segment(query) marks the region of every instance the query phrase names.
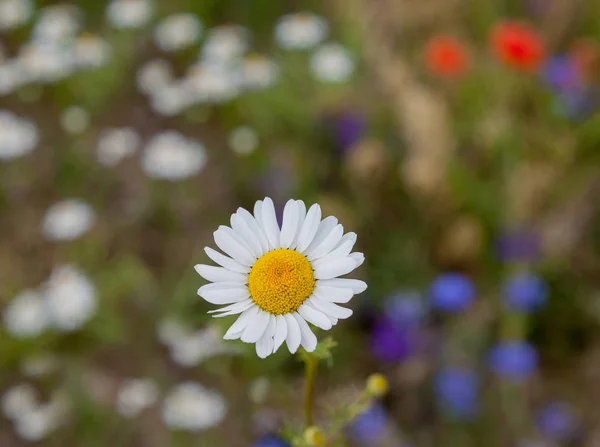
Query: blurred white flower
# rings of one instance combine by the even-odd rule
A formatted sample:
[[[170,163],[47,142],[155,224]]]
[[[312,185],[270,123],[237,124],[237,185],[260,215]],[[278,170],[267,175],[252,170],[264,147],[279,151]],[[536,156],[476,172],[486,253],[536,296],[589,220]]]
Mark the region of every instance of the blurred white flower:
[[[165,345],[170,346],[175,343],[179,340],[187,336],[188,331],[186,327],[179,321],[175,319],[171,318],[167,318],[160,321],[157,328],[157,332],[159,340]]]
[[[189,94],[183,85],[177,81],[154,92],[151,96],[150,100],[152,109],[157,113],[164,116],[174,116],[182,112],[190,103],[190,99]]]
[[[58,368],[59,360],[55,355],[48,353],[41,353],[25,358],[21,364],[21,371],[23,375],[32,378],[38,378],[52,373]]]
[[[123,416],[129,418],[138,415],[141,411],[154,405],[158,398],[158,390],[156,384],[150,379],[127,379],[122,382],[117,395],[117,411]]]
[[[7,95],[19,88],[25,81],[22,77],[22,68],[20,62],[16,59],[0,61],[0,96]]]
[[[109,60],[111,53],[111,47],[105,40],[98,36],[89,33],[85,33],[75,39],[73,43],[73,48],[74,62],[78,68],[96,68],[102,66]]]
[[[33,11],[33,5],[31,0],[0,0],[0,30],[6,30],[15,28],[27,22],[31,16]]]
[[[171,345],[171,356],[174,361],[181,366],[190,367],[195,366],[208,359],[217,355],[226,354],[234,354],[238,352],[234,348],[223,343],[222,336],[219,330],[214,326],[209,326],[191,334],[187,334],[180,338],[173,341]]]
[[[116,28],[138,28],[146,24],[151,19],[153,6],[150,0],[111,0],[107,8],[106,12],[109,23]]]
[[[175,181],[184,179],[192,176],[201,170],[204,166],[206,162],[206,152],[204,147],[199,142],[186,138],[178,132],[169,131],[153,136],[146,146],[143,155],[142,164],[145,171],[151,178],[164,179]]]
[[[162,413],[164,422],[171,428],[183,430],[198,431],[210,428],[220,423],[227,413],[227,406],[222,396],[215,391],[208,389],[197,383],[193,382],[186,382],[175,387],[167,397],[164,402]]]
[[[233,130],[229,135],[229,144],[233,151],[239,154],[245,155],[255,151],[259,144],[259,137],[255,130],[247,126],[242,126]]]
[[[1,401],[2,411],[7,418],[14,421],[19,419],[37,407],[37,391],[29,384],[25,383],[21,383],[6,390],[2,397]]]
[[[20,118],[7,111],[0,110],[0,160],[11,160],[22,156],[32,151],[38,143],[38,131],[35,125],[30,121],[24,118]]]
[[[286,49],[305,49],[313,47],[324,39],[328,33],[328,24],[324,18],[309,12],[302,12],[293,14],[283,15],[278,21],[275,27],[275,39],[280,47]]]
[[[134,154],[140,145],[140,135],[132,128],[125,127],[121,128],[112,128],[103,130],[100,134],[97,147],[97,159],[102,165],[109,166],[116,166],[121,160]]]
[[[96,309],[96,292],[94,286],[88,277],[76,268],[69,265],[64,265],[54,269],[44,289],[44,293],[48,308],[49,315],[54,326],[59,330],[65,332],[70,332],[78,329],[86,323],[93,315]]]
[[[223,25],[209,30],[201,50],[201,57],[204,61],[212,63],[229,63],[239,58],[244,54],[248,47],[249,34],[248,30],[241,26],[235,25]]]
[[[32,81],[44,83],[52,83],[67,77],[73,72],[73,57],[67,46],[41,40],[28,43],[22,47],[19,53],[18,58],[23,70],[23,74],[27,81]]]
[[[231,100],[239,94],[240,90],[240,83],[238,74],[230,67],[220,64],[202,64],[198,63],[189,68],[184,82],[189,94],[193,96],[195,102],[212,104],[221,103]]]
[[[310,64],[313,74],[318,80],[326,82],[344,82],[351,76],[354,70],[354,60],[350,52],[341,45],[334,43],[328,43],[320,46],[311,57]]]
[[[41,295],[33,290],[25,290],[12,299],[7,305],[3,313],[3,320],[6,331],[13,337],[23,339],[37,336],[47,328],[49,324],[49,320],[46,305]]]
[[[71,406],[62,392],[54,392],[52,398],[48,403],[40,405],[21,415],[14,421],[17,434],[23,439],[29,441],[38,441],[44,438],[58,427],[63,424]]]
[[[203,28],[202,23],[198,17],[190,13],[177,13],[166,17],[158,24],[155,30],[155,40],[159,48],[165,51],[175,51],[187,48],[195,43],[199,38]]]
[[[33,35],[35,39],[41,42],[57,42],[71,40],[76,34],[79,28],[79,24],[81,12],[76,6],[67,4],[58,4],[60,5],[49,6],[42,9],[38,19],[33,28]]]
[[[246,57],[241,63],[241,71],[242,81],[245,87],[249,89],[255,89],[270,87],[278,77],[279,71],[277,64],[273,61],[262,55],[253,54]]]
[[[148,94],[152,94],[170,85],[174,79],[172,67],[168,61],[161,59],[153,59],[153,60],[146,62],[137,72],[136,78],[138,90],[143,93]]]
[[[79,199],[66,199],[51,206],[47,211],[43,221],[42,230],[44,235],[48,240],[57,241],[66,241],[75,239],[81,236],[90,230],[95,221],[95,214],[92,208],[85,202]]]
[[[65,131],[71,134],[82,134],[88,127],[90,120],[89,114],[84,108],[77,106],[70,106],[63,111],[60,117],[61,125]]]

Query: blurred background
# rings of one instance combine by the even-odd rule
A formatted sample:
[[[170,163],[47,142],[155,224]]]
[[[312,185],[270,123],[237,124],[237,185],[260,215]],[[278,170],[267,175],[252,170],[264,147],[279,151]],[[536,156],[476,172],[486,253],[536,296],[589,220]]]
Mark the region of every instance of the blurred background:
[[[303,364],[284,349],[262,361],[250,345],[221,339],[234,317],[214,320],[206,313],[211,307],[195,294],[203,282],[192,266],[208,261],[202,247],[213,244],[212,232],[240,206],[251,209],[256,200],[271,196],[279,209],[292,197],[319,204],[358,236],[358,246],[367,259],[356,275],[370,286],[350,303],[355,315],[329,332],[337,342],[330,367],[323,364],[318,378],[315,422],[324,427],[363,392],[367,375],[379,371],[389,379],[389,393],[356,417],[345,418],[326,445],[399,447],[456,446],[600,446],[600,299],[598,274],[600,249],[600,113],[598,109],[600,2],[593,0],[282,0],[82,0],[69,3],[37,0],[0,0],[0,446],[286,447],[285,428],[302,426]]]

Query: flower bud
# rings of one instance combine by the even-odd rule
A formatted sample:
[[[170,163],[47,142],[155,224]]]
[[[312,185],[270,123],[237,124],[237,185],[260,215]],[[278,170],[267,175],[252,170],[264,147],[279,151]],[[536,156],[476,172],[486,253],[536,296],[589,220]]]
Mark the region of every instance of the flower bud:
[[[384,396],[387,392],[389,388],[389,383],[386,377],[378,373],[376,373],[369,376],[367,380],[366,387],[367,393],[375,397],[380,397]]]
[[[305,430],[304,435],[304,439],[307,445],[316,447],[325,445],[325,438],[323,433],[318,427],[312,426]]]

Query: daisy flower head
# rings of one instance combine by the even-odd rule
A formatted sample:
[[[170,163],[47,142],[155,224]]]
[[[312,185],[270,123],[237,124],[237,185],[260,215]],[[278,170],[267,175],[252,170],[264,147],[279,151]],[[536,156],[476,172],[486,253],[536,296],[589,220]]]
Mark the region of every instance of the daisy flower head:
[[[190,13],[177,13],[164,18],[157,26],[155,30],[155,40],[159,48],[164,51],[171,52],[182,50],[194,44],[199,39],[203,29],[203,25],[199,18]]]
[[[328,33],[329,29],[328,23],[324,18],[309,12],[301,12],[282,16],[277,23],[274,31],[276,40],[279,46],[284,49],[307,49],[313,47],[325,39]]]
[[[362,281],[337,277],[348,274],[364,262],[364,254],[351,252],[356,240],[356,233],[344,233],[343,227],[333,215],[321,220],[321,207],[316,203],[307,210],[302,200],[289,200],[285,205],[281,229],[278,224],[273,201],[268,197],[255,203],[254,214],[240,207],[231,217],[231,227],[222,226],[214,233],[215,243],[226,255],[206,246],[206,254],[220,266],[196,265],[195,270],[210,283],[201,287],[197,293],[212,305],[229,305],[213,311],[219,313],[216,317],[241,314],[223,337],[227,340],[240,339],[246,343],[255,343],[257,355],[262,359],[277,351],[285,340],[290,353],[295,353],[301,344],[308,353],[315,350],[318,341],[307,322],[327,331],[340,320],[352,316],[352,311],[339,305],[350,301],[354,294],[362,293],[368,286]]]
[[[0,0],[0,30],[10,30],[19,27],[29,20],[34,10],[33,5],[31,0]]]
[[[111,0],[106,10],[106,14],[109,22],[114,28],[123,29],[130,29],[142,27],[151,19],[153,11],[153,5],[151,1],[147,0]]]
[[[320,46],[311,57],[310,64],[313,75],[320,81],[332,83],[343,82],[347,81],[353,73],[355,68],[354,58],[351,52],[341,45],[336,43],[327,43]]]

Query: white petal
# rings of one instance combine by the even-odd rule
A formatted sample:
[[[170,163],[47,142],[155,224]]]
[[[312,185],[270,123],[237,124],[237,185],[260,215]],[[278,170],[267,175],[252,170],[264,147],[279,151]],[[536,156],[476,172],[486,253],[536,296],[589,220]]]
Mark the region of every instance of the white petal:
[[[261,229],[265,229],[264,228],[262,213],[262,206],[263,202],[259,199],[255,204],[253,212],[256,220],[258,224]]]
[[[213,283],[211,284],[207,284],[198,289],[198,294],[209,303],[217,305],[236,303],[247,299],[250,295],[246,286],[238,283]]]
[[[322,329],[327,330],[331,329],[331,323],[327,317],[321,311],[317,310],[312,307],[308,306],[304,303],[298,308],[298,313],[307,321],[312,324]]]
[[[284,248],[289,248],[296,237],[298,231],[299,215],[298,203],[291,198],[285,205],[283,216],[283,221],[280,238],[280,245]]]
[[[301,337],[301,343],[304,348],[307,352],[312,352],[316,349],[317,343],[317,339],[316,337],[304,319],[297,313],[292,314],[298,325],[300,327]]]
[[[257,315],[260,310],[257,306],[253,306],[243,312],[233,324],[226,333],[223,338],[226,340],[232,340],[240,338],[242,333],[253,319],[254,316]]]
[[[345,319],[350,317],[354,312],[350,309],[345,308],[331,302],[325,301],[320,299],[316,297],[312,297],[307,300],[309,302],[317,309],[324,313],[327,316],[333,317],[337,319]]]
[[[332,251],[337,245],[341,239],[343,235],[343,227],[340,223],[334,227],[334,228],[326,237],[324,241],[319,244],[315,249],[311,251],[307,251],[307,258],[310,260],[318,259],[326,255]]]
[[[301,341],[301,331],[297,321],[292,314],[286,314],[282,316],[286,319],[285,320],[287,326],[287,330],[286,343],[290,353],[294,354],[297,350],[300,345]]]
[[[262,212],[263,230],[264,230],[271,247],[274,249],[279,247],[280,237],[280,232],[273,202],[270,198],[266,197],[262,205]]]
[[[237,213],[246,223],[252,231],[257,238],[261,246],[262,252],[264,255],[269,249],[269,244],[265,234],[252,214],[248,211],[242,208],[238,208]]]
[[[208,281],[215,282],[238,282],[242,284],[247,282],[248,275],[231,271],[231,270],[221,267],[200,264],[193,266],[199,275]]]
[[[260,243],[252,231],[245,222],[240,216],[236,214],[232,214],[230,219],[231,225],[233,229],[237,234],[246,244],[251,251],[253,255],[257,258],[264,254]]]
[[[255,260],[254,256],[250,252],[250,251],[233,236],[233,230],[224,226],[220,226],[218,230],[214,232],[214,240],[218,247],[232,258],[246,266],[252,266]]]
[[[328,216],[320,222],[316,233],[312,241],[307,248],[306,251],[307,254],[316,248],[320,244],[321,244],[336,226],[338,223],[338,219],[333,216]]]
[[[340,245],[340,244],[333,250],[328,254],[322,258],[332,259],[344,257],[347,257],[350,253],[354,245],[354,241],[348,240]]]
[[[313,240],[318,229],[321,218],[321,209],[318,204],[314,204],[308,211],[298,237],[298,243],[296,248],[299,252],[303,253]]]
[[[243,265],[231,258],[222,254],[215,250],[209,247],[205,247],[205,251],[208,256],[212,260],[216,263],[230,270],[241,273],[249,273],[251,267]]]
[[[273,338],[276,328],[276,317],[273,315],[269,315],[269,321],[266,329],[264,333],[261,337],[256,344],[256,349],[257,355],[261,358],[265,358],[273,352],[273,347],[274,343]]]
[[[214,313],[218,313],[217,315],[213,315],[213,317],[218,318],[224,317],[226,316],[238,314],[246,310],[255,304],[252,299],[248,298],[248,299],[241,301],[219,309],[208,311],[209,314]]]
[[[315,271],[315,279],[330,279],[347,274],[356,268],[356,261],[349,257],[335,259],[330,262],[322,263],[327,258],[323,258],[312,264]]]
[[[274,336],[274,343],[273,352],[276,352],[282,344],[286,339],[288,333],[286,320],[281,314],[276,317],[276,328]]]
[[[330,320],[332,324],[332,326],[334,326],[338,323],[338,319],[329,315],[326,316],[330,319]]]
[[[340,246],[348,241],[351,241],[353,246],[356,243],[357,237],[356,233],[353,232],[349,232],[344,235],[336,248],[340,247]]]
[[[316,286],[313,294],[321,300],[327,301],[335,303],[345,303],[349,302],[354,295],[353,289],[347,288],[341,288],[326,286],[319,285],[320,281],[319,281]]]
[[[260,310],[252,319],[244,331],[241,337],[241,340],[246,343],[256,343],[264,333],[267,327],[269,320],[270,315],[264,311]]]
[[[365,258],[364,254],[359,252],[356,252],[351,254],[348,256],[354,260],[356,264],[356,268],[363,264]]]
[[[321,286],[339,288],[351,288],[354,294],[359,294],[363,292],[367,289],[367,284],[363,281],[354,279],[340,278],[333,279],[319,280],[316,283],[317,287]]]
[[[296,248],[298,241],[299,234],[302,227],[305,219],[306,217],[306,207],[305,203],[301,200],[296,200],[296,201],[298,208],[299,213],[298,224],[298,228],[295,236],[290,248]]]

